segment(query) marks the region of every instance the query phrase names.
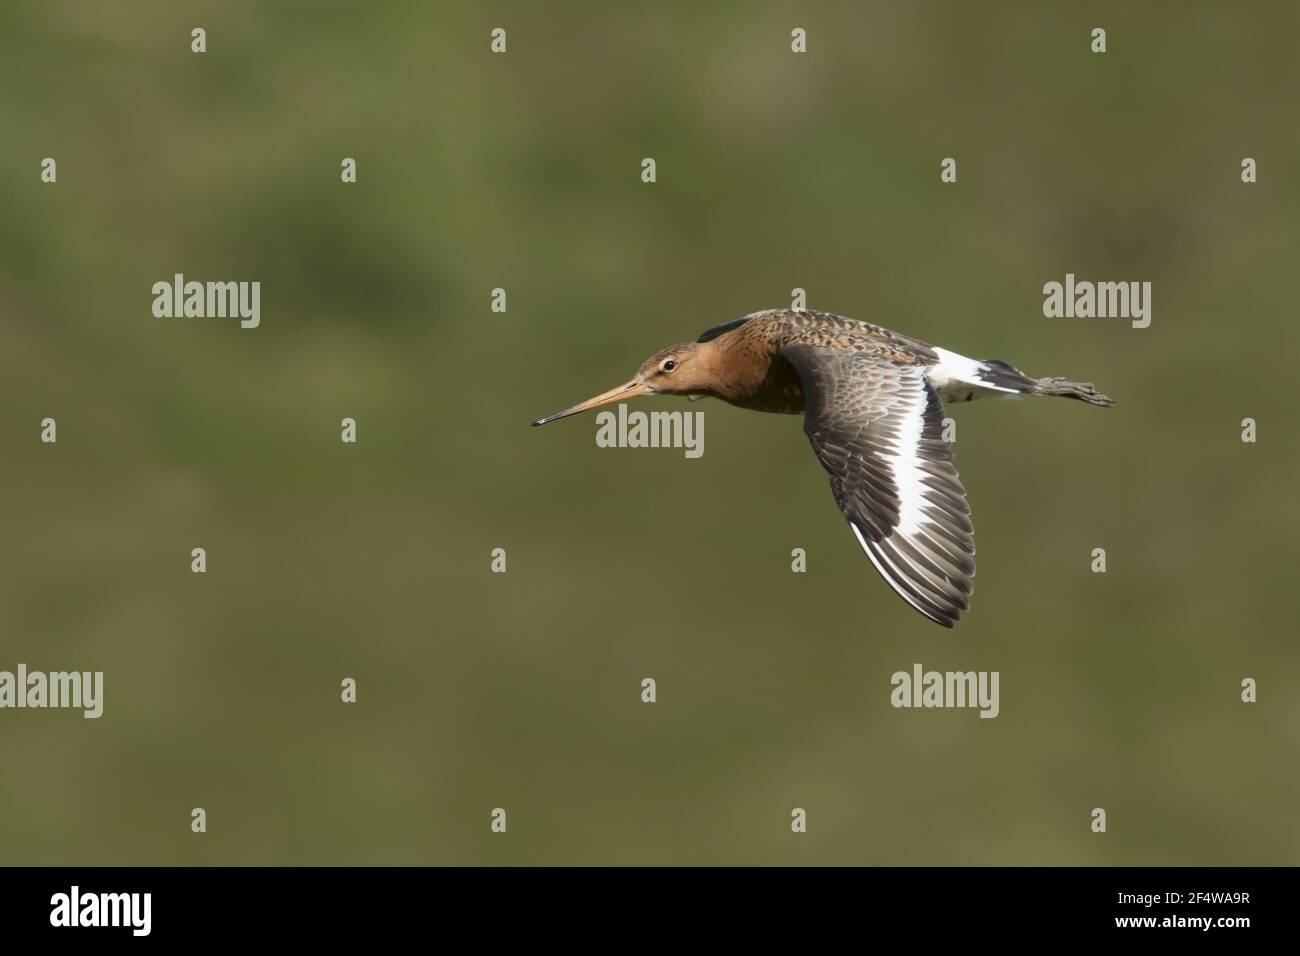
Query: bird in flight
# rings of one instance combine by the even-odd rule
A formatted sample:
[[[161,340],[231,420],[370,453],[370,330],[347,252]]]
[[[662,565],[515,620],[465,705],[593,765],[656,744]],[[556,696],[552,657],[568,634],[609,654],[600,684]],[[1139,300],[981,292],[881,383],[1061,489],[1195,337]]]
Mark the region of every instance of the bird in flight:
[[[951,445],[943,439],[943,402],[960,402],[988,396],[1055,395],[1108,407],[1113,401],[1090,385],[1059,378],[1033,378],[1002,361],[972,359],[874,325],[830,313],[802,310],[767,310],[706,330],[696,342],[671,346],[649,357],[629,382],[533,423],[543,424],[640,395],[665,394],[711,396],[749,410],[804,415],[804,428],[814,452],[830,476],[831,490],[860,545],[883,578],[911,607],[941,626],[952,627],[969,604],[975,570],[973,532],[965,491],[954,465]]]

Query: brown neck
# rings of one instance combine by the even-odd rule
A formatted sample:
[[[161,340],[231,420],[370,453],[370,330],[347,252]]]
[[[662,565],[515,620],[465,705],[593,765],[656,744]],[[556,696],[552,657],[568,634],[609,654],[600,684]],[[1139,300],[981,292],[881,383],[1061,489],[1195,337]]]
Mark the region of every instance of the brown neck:
[[[760,388],[766,378],[771,358],[746,337],[742,338],[731,332],[710,342],[700,344],[699,359],[709,378],[709,391],[727,401],[742,401],[754,395]]]

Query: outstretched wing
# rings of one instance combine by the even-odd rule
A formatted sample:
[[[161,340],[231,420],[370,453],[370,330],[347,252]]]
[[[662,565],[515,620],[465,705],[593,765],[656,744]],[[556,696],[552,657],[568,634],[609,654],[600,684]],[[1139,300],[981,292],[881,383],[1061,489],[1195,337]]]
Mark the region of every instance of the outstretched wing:
[[[864,550],[880,574],[912,607],[939,624],[950,628],[967,607],[975,571],[973,531],[964,489],[953,464],[951,446],[942,439],[942,403],[926,380],[924,365],[903,366],[870,353],[795,344],[779,351],[799,373],[806,398],[805,430],[818,457],[829,474],[832,491]]]

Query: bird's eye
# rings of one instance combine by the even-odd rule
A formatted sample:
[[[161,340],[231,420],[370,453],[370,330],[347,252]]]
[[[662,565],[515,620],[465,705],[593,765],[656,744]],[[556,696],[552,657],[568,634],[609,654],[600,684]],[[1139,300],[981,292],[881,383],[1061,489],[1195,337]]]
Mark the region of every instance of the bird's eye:
[[[669,372],[673,371],[676,367],[676,362],[672,360],[666,360],[661,367],[663,372]]]

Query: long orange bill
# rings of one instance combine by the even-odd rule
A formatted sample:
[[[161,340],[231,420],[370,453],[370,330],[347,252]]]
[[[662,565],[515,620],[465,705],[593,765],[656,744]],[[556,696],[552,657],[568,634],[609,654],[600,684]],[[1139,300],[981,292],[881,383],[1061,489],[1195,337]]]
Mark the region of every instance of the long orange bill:
[[[564,410],[534,421],[532,425],[537,426],[637,396],[650,394],[649,388],[638,378]]]

